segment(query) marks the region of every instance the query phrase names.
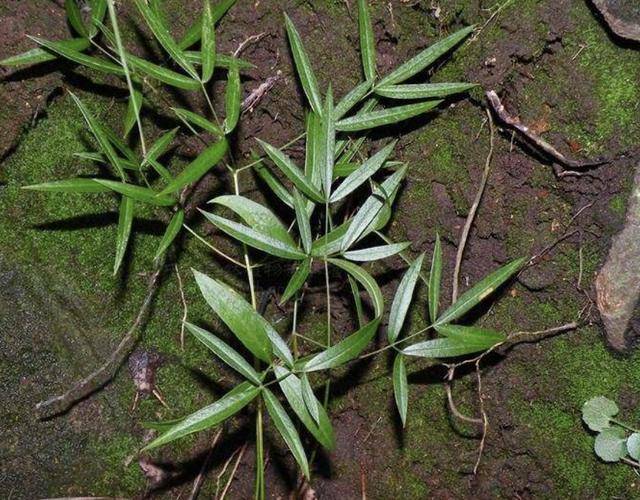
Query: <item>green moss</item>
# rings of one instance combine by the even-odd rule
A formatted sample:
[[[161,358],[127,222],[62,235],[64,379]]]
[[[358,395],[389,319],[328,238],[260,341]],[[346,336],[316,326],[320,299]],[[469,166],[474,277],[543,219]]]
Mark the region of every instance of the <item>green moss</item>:
[[[612,197],[609,202],[609,207],[615,214],[621,218],[625,216],[626,210],[626,200],[625,195],[619,194]]]
[[[104,475],[94,478],[94,483],[91,489],[97,496],[107,491],[113,495],[126,494],[143,490],[147,481],[137,463],[135,454],[140,445],[136,438],[124,434],[96,440],[91,446],[91,451],[100,462],[104,463]]]

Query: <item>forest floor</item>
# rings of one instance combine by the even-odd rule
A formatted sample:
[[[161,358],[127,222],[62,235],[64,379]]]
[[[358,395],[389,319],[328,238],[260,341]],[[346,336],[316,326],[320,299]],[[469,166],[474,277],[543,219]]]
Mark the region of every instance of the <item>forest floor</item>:
[[[456,420],[448,411],[442,381],[447,372],[416,363],[410,374],[411,392],[407,428],[401,432],[394,409],[388,357],[379,355],[335,374],[331,412],[337,436],[337,450],[317,460],[311,487],[323,498],[405,498],[638,498],[640,479],[629,466],[603,464],[593,454],[593,437],[581,423],[580,410],[585,400],[601,394],[617,401],[628,421],[640,418],[640,354],[615,355],[607,348],[595,309],[593,283],[614,234],[621,228],[633,176],[640,159],[640,51],[612,35],[585,0],[394,0],[371,2],[381,74],[457,28],[476,23],[482,30],[440,65],[430,81],[472,81],[481,87],[431,114],[373,136],[372,150],[391,137],[402,137],[395,156],[411,165],[387,232],[397,240],[411,240],[411,254],[432,251],[437,231],[444,240],[443,297],[451,297],[451,277],[462,227],[475,196],[490,147],[484,91],[496,90],[509,110],[569,157],[614,159],[584,175],[558,175],[563,170],[498,123],[488,185],[468,241],[460,275],[463,289],[511,258],[544,254],[476,317],[481,324],[509,332],[542,330],[580,319],[585,326],[539,342],[519,345],[482,365],[482,387],[490,427],[478,473],[472,474],[480,442],[477,428]],[[133,320],[144,294],[153,256],[162,228],[150,212],[136,217],[136,235],[123,274],[111,276],[117,207],[112,198],[25,192],[19,186],[91,172],[89,163],[73,155],[88,146],[84,124],[67,91],[78,93],[101,118],[117,125],[125,108],[126,89],[93,73],[56,61],[25,70],[0,70],[0,334],[0,385],[3,395],[0,487],[12,498],[67,496],[187,497],[206,460],[203,497],[211,497],[230,474],[222,466],[244,450],[227,497],[250,498],[253,485],[253,448],[243,419],[228,426],[210,456],[214,431],[196,435],[147,457],[166,480],[153,486],[134,454],[147,434],[140,422],[179,417],[211,401],[233,382],[233,376],[219,366],[191,339],[180,349],[181,291],[173,268],[166,273],[140,346],[163,357],[156,382],[170,408],[149,397],[132,409],[135,388],[126,365],[106,389],[78,404],[66,415],[44,421],[35,419],[34,404],[64,389],[106,357]],[[298,26],[323,89],[330,83],[339,98],[360,79],[355,0],[238,2],[219,25],[218,50],[230,55],[247,36],[266,34],[241,54],[257,66],[244,77],[245,94],[276,74],[280,79],[252,113],[246,115],[233,145],[237,158],[248,159],[256,137],[280,145],[302,132],[303,98],[293,72],[281,15],[285,10]],[[0,6],[0,59],[32,47],[26,33],[57,40],[69,36],[61,0],[6,0]],[[193,238],[184,238],[177,262],[192,322],[214,320],[190,275],[191,266],[245,288],[241,278],[228,271]],[[290,460],[277,438],[269,447],[268,497],[285,497],[295,485]],[[452,392],[462,412],[478,416],[477,381],[472,369],[457,377]],[[164,0],[164,8],[178,37],[191,24],[202,3],[197,0]],[[405,266],[400,258],[371,267],[389,301]],[[323,290],[308,295],[310,311],[302,324],[305,336],[320,335],[324,313]],[[125,40],[158,55],[157,49],[123,2]],[[347,292],[334,307],[336,339],[354,328]],[[266,268],[256,277],[261,291],[282,292],[284,268]],[[219,172],[207,179],[204,201],[226,187],[229,180]],[[167,114],[148,117],[148,126],[163,130],[176,125]],[[186,135],[178,149],[177,169],[194,150]],[[424,300],[412,309],[411,325],[425,324]],[[247,177],[242,186],[246,195],[259,198],[259,184]],[[186,105],[203,106],[202,102],[180,94],[168,96]],[[193,224],[225,245],[209,226],[197,220]],[[265,314],[276,321],[283,313],[272,304]],[[213,96],[222,96],[222,79],[213,83]]]

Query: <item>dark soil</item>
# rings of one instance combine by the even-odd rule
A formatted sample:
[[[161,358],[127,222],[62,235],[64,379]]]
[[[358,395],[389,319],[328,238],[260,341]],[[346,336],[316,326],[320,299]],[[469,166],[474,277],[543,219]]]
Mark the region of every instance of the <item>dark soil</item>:
[[[493,303],[478,314],[484,324],[507,332],[550,328],[576,319],[581,310],[585,326],[561,337],[523,345],[487,360],[483,369],[483,390],[490,428],[478,475],[473,474],[479,442],[477,429],[455,420],[445,408],[441,369],[416,364],[412,370],[408,428],[403,433],[395,416],[386,355],[334,374],[332,414],[338,445],[330,456],[318,455],[311,487],[320,498],[486,498],[632,498],[638,495],[637,479],[628,466],[599,464],[591,449],[593,439],[581,425],[579,413],[583,400],[601,394],[617,399],[627,417],[638,416],[640,372],[637,355],[616,358],[605,348],[592,299],[593,278],[623,218],[629,184],[638,161],[640,53],[609,34],[589,5],[580,0],[506,2],[504,9],[490,17],[502,2],[452,0],[433,2],[425,1],[372,2],[381,74],[447,33],[472,22],[484,26],[476,40],[466,43],[453,58],[443,61],[433,81],[474,81],[482,88],[430,115],[375,134],[372,149],[394,136],[402,137],[396,155],[412,166],[388,231],[395,238],[412,240],[412,253],[431,252],[437,230],[444,240],[443,302],[451,296],[451,277],[460,233],[481,177],[489,147],[483,90],[496,90],[509,109],[567,156],[584,159],[603,156],[613,160],[582,175],[558,176],[562,169],[509,131],[498,127],[490,179],[467,245],[460,278],[463,291],[499,265],[518,256],[543,254]],[[92,494],[185,498],[208,455],[213,434],[206,434],[147,458],[168,471],[167,480],[150,488],[132,455],[147,436],[139,421],[171,418],[188,413],[230,386],[233,378],[190,343],[185,354],[176,347],[176,333],[182,312],[174,277],[170,276],[144,343],[163,358],[156,380],[173,410],[166,411],[150,397],[134,413],[128,411],[136,388],[125,368],[107,392],[88,399],[69,414],[47,422],[35,422],[30,410],[35,402],[96,365],[89,358],[102,359],[133,316],[144,281],[136,274],[150,270],[150,262],[132,261],[126,283],[102,285],[111,265],[111,253],[91,261],[79,250],[75,267],[56,248],[41,250],[53,238],[28,215],[43,210],[10,193],[26,180],[23,145],[66,108],[66,90],[98,95],[96,106],[113,119],[126,96],[121,86],[63,63],[16,71],[0,70],[0,172],[2,205],[15,220],[0,227],[0,285],[25,272],[25,283],[47,271],[39,284],[21,289],[4,286],[0,301],[3,352],[2,385],[19,404],[0,414],[2,427],[16,438],[3,454],[0,482],[11,498]],[[256,147],[255,137],[281,145],[301,132],[304,97],[294,75],[280,12],[285,9],[299,28],[324,89],[331,81],[336,95],[343,96],[359,79],[356,5],[353,1],[283,2],[239,2],[220,23],[218,50],[229,55],[246,37],[264,32],[264,37],[241,54],[257,66],[245,75],[245,95],[280,70],[282,78],[244,120],[234,142],[234,154],[242,164]],[[31,47],[25,33],[56,39],[68,36],[60,0],[9,1],[0,4],[0,59]],[[214,495],[219,470],[253,432],[241,418],[224,432],[207,465],[203,498]],[[297,486],[292,460],[276,437],[269,436],[268,497],[285,499]],[[63,217],[64,250],[103,244],[97,232],[113,222],[113,207],[105,206],[106,216],[89,234]],[[227,497],[250,498],[253,486],[253,448],[250,440]],[[355,325],[346,284],[336,280],[335,338],[350,333]],[[459,373],[453,393],[464,413],[478,415],[476,378],[473,371]],[[199,10],[200,2],[165,0],[165,8],[179,37]],[[129,5],[121,6],[128,39],[152,54],[160,54]],[[32,345],[48,345],[47,335],[25,335],[34,329],[22,319],[37,297],[45,311],[62,310],[65,315],[33,319],[45,331],[57,332],[49,350]],[[302,333],[313,335],[324,311],[324,290],[310,290]],[[225,275],[211,257],[187,244],[179,263],[185,277],[189,265]],[[395,259],[372,268],[390,301],[404,263]],[[256,276],[262,292],[282,293],[284,268],[267,267]],[[203,203],[230,181],[216,174],[199,187]],[[191,314],[212,321],[191,284],[186,285]],[[65,334],[63,317],[75,310],[74,325],[101,335]],[[204,102],[181,93],[164,97],[204,110]],[[247,178],[243,186],[246,196],[263,198],[260,183]],[[177,157],[192,157],[200,146],[184,137]],[[136,252],[159,231],[147,220]],[[175,126],[160,107],[149,126]],[[425,303],[418,300],[411,322],[420,327]],[[279,320],[284,314],[270,302],[266,315]],[[223,96],[224,80],[212,84],[213,96]],[[43,182],[51,177],[46,167],[33,167]],[[95,211],[89,202],[81,207],[89,221]],[[50,297],[64,288],[62,306]],[[41,451],[44,440],[50,440],[54,451]],[[32,244],[32,256],[17,249]],[[302,145],[292,155],[299,158],[304,153]],[[77,363],[82,350],[92,353]]]

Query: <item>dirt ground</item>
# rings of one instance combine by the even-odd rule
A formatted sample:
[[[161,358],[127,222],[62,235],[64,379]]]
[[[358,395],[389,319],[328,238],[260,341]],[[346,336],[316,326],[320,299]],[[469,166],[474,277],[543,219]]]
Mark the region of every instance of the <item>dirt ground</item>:
[[[319,498],[593,498],[640,498],[640,482],[631,467],[600,463],[592,452],[593,438],[579,420],[583,401],[601,394],[619,402],[624,418],[634,423],[640,415],[640,356],[634,351],[616,356],[606,348],[594,303],[593,279],[623,219],[631,180],[640,159],[640,49],[611,35],[588,0],[396,0],[371,2],[381,75],[456,28],[476,23],[482,30],[435,70],[430,81],[472,81],[481,85],[466,98],[450,101],[438,111],[373,135],[371,151],[392,137],[401,137],[396,156],[411,165],[387,232],[396,240],[412,240],[411,253],[432,252],[437,231],[444,241],[443,297],[451,297],[451,276],[461,230],[478,187],[490,145],[483,92],[494,89],[511,111],[570,158],[611,160],[585,175],[568,175],[505,128],[497,128],[490,179],[468,243],[460,277],[464,289],[507,260],[544,254],[477,317],[477,321],[505,332],[541,330],[582,318],[586,326],[537,343],[523,344],[486,360],[481,376],[490,429],[478,474],[473,474],[479,443],[478,430],[453,418],[446,408],[442,369],[416,363],[411,370],[408,426],[402,431],[394,411],[389,358],[381,355],[334,374],[331,410],[338,449],[315,460],[312,486]],[[214,431],[197,435],[145,457],[164,478],[159,484],[146,477],[134,453],[147,434],[140,422],[179,417],[212,400],[233,382],[233,375],[218,365],[191,339],[180,350],[181,295],[173,268],[167,272],[139,349],[152,349],[163,358],[157,381],[170,410],[147,398],[132,410],[135,389],[127,369],[121,369],[114,382],[61,417],[41,422],[34,417],[34,405],[92,369],[114,346],[137,312],[161,228],[151,212],[139,216],[125,274],[111,277],[116,207],[113,199],[26,193],[18,186],[92,171],[86,162],[72,155],[87,148],[81,119],[66,91],[77,92],[101,118],[118,125],[127,91],[117,82],[66,63],[48,63],[20,71],[0,69],[0,205],[5,215],[0,222],[0,385],[9,403],[1,410],[0,485],[13,498],[68,496],[187,497],[198,474],[206,474],[201,498],[209,498],[222,489],[230,472],[224,463],[243,452],[227,498],[251,498],[253,485],[253,453],[248,422],[241,417],[229,425],[210,454]],[[322,89],[331,83],[337,97],[349,91],[360,77],[355,0],[284,1],[239,1],[219,25],[218,50],[229,55],[250,35],[266,34],[241,55],[257,66],[244,76],[244,95],[277,74],[278,81],[253,112],[246,115],[234,143],[234,155],[245,163],[256,146],[255,137],[280,145],[302,132],[303,96],[293,73],[281,13],[286,10],[302,34]],[[26,33],[58,40],[68,34],[61,0],[5,0],[0,6],[0,59],[32,47]],[[192,238],[184,238],[178,260],[191,321],[215,322],[188,274],[191,266],[242,287],[247,286]],[[295,487],[292,462],[280,441],[269,436],[268,498],[286,498]],[[161,54],[127,2],[119,2],[126,42],[152,54]],[[183,33],[200,9],[200,1],[164,0],[163,5],[177,37]],[[333,312],[336,339],[352,331],[355,323],[346,284],[339,281]],[[462,412],[478,415],[476,376],[471,371],[459,374],[452,392]],[[301,332],[312,337],[322,330],[324,290],[310,294]],[[393,259],[372,268],[390,302],[404,262]],[[261,291],[283,292],[282,275],[290,269],[267,267],[256,276]],[[218,171],[199,188],[202,203],[228,187],[229,179]],[[147,117],[147,127],[158,130],[176,126],[161,106]],[[184,135],[171,168],[178,168],[196,151],[197,144]],[[203,110],[204,102],[181,92],[164,98]],[[425,325],[425,302],[421,298],[412,310],[411,327]],[[247,176],[242,185],[247,196],[262,198],[260,183]],[[222,78],[211,86],[216,106],[224,107]],[[194,227],[227,245],[213,229],[195,218]],[[284,313],[271,304],[266,315],[278,321]],[[302,145],[291,156],[301,158]]]

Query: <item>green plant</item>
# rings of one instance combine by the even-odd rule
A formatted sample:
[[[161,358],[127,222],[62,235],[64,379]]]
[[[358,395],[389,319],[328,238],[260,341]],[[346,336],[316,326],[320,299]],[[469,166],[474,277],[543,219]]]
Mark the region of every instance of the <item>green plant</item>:
[[[290,19],[285,14],[285,24],[297,72],[310,108],[305,124],[306,152],[302,169],[280,148],[257,140],[266,155],[240,167],[227,151],[240,115],[240,69],[249,63],[215,53],[214,24],[235,1],[225,0],[213,10],[206,0],[202,16],[178,43],[171,36],[157,1],[134,0],[143,19],[172,62],[174,70],[132,55],[122,44],[113,0],[93,0],[88,24],[74,1],[66,1],[68,19],[79,37],[61,42],[33,39],[42,47],[1,62],[6,65],[30,64],[60,57],[124,80],[129,92],[129,106],[122,126],[125,139],[136,126],[139,134],[134,148],[92,115],[74,95],[100,150],[80,154],[109,166],[116,179],[91,177],[48,182],[27,188],[55,192],[116,192],[120,197],[120,217],[117,231],[115,273],[123,261],[137,203],[144,203],[172,213],[156,255],[156,267],[164,264],[162,257],[183,226],[187,188],[226,158],[234,192],[210,200],[217,212],[201,211],[204,217],[238,244],[242,260],[217,252],[245,271],[250,292],[249,300],[224,283],[194,270],[195,279],[206,301],[247,352],[238,352],[221,338],[192,323],[185,323],[189,332],[244,379],[223,397],[180,420],[147,424],[161,433],[143,449],[149,450],[223,422],[254,402],[256,433],[256,498],[265,498],[263,426],[265,410],[306,477],[311,473],[302,439],[284,401],[305,429],[326,449],[334,447],[334,434],[328,413],[331,371],[352,361],[385,351],[394,351],[393,390],[403,425],[408,412],[407,356],[437,360],[488,351],[507,340],[504,334],[483,328],[454,324],[520,270],[525,260],[516,260],[491,273],[439,314],[442,256],[439,237],[434,250],[427,286],[430,326],[405,334],[404,325],[421,272],[424,254],[413,260],[406,255],[410,242],[394,242],[381,232],[392,217],[392,207],[407,170],[406,164],[391,160],[395,140],[368,158],[361,159],[367,130],[408,120],[438,107],[444,98],[473,88],[473,83],[406,83],[456,47],[473,31],[473,26],[455,32],[426,49],[385,76],[378,77],[373,32],[366,0],[358,1],[360,44],[364,79],[335,104],[331,85],[322,96],[302,40]],[[189,109],[171,109],[196,136],[195,126],[216,139],[180,173],[174,174],[159,161],[177,135],[177,129],[161,134],[148,148],[141,115],[150,103],[147,94],[156,92],[152,79],[183,90],[204,92],[211,119]],[[277,258],[296,267],[279,302],[293,301],[292,334],[284,339],[259,311],[254,269]],[[381,288],[363,265],[399,254],[409,263],[390,307],[386,346],[363,355],[382,323],[385,308]],[[326,335],[323,342],[303,337],[297,330],[297,319],[304,304],[304,285],[316,272],[324,273],[326,292]],[[345,274],[350,284],[359,324],[357,330],[334,343],[331,309],[331,274]],[[285,221],[271,209],[241,195],[239,175],[254,170],[288,210],[281,214]],[[218,121],[206,85],[216,67],[227,69],[224,122]],[[361,301],[360,290],[367,291],[372,311]],[[108,10],[110,27],[101,22]],[[186,50],[200,40],[200,50]],[[220,210],[234,214],[234,219],[220,214]],[[322,387],[323,397],[315,395]],[[384,244],[373,244],[378,237]],[[410,103],[394,105],[397,100]]]
[[[594,451],[599,458],[606,462],[623,462],[634,467],[640,467],[640,431],[615,418],[619,412],[619,408],[615,402],[603,396],[597,396],[585,402],[582,408],[582,419],[589,429],[597,433],[594,443]]]

